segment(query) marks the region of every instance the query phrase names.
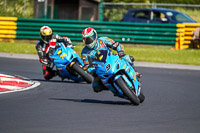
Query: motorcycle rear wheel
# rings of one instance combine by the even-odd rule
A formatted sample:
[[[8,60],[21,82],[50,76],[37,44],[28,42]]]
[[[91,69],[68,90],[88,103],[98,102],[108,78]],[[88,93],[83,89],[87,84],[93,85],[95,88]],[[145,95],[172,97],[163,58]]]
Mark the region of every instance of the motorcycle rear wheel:
[[[124,95],[128,97],[128,98],[131,102],[131,103],[135,105],[139,105],[140,103],[140,101],[137,96],[133,93],[125,82],[122,78],[123,77],[119,77],[116,81],[117,86],[120,87],[120,88],[124,94]]]
[[[76,61],[72,66],[71,68],[79,74],[88,84],[92,83],[92,79],[93,80],[91,75],[90,75],[83,70]]]

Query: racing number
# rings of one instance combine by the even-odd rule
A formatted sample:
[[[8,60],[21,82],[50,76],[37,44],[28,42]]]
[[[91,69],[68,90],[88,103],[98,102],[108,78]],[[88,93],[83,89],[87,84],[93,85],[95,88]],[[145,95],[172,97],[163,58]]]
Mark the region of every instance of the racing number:
[[[64,61],[64,57],[65,57],[68,55],[64,53],[61,55],[60,56]]]

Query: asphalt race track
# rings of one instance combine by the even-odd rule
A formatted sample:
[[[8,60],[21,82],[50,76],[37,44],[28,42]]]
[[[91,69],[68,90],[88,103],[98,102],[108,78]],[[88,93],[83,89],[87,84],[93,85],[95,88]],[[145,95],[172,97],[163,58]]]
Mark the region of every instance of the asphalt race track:
[[[81,83],[75,83],[66,80],[63,82],[58,78],[48,81],[43,80],[41,64],[35,60],[0,58],[0,73],[15,75],[20,75],[40,82],[42,84],[36,88],[30,90],[5,94],[0,94],[0,132],[3,133],[196,133],[200,132],[200,71],[190,70],[161,69],[155,68],[145,68],[139,67],[138,70],[143,73],[142,82],[143,80],[143,89],[146,99],[143,104],[137,106],[133,106],[127,101],[113,96],[110,92],[106,91],[98,93],[94,93],[91,87],[91,84]]]

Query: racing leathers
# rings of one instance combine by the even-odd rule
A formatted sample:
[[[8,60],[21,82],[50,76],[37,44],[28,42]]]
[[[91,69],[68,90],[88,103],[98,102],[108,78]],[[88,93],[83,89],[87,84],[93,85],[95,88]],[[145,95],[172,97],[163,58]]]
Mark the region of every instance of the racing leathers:
[[[71,41],[70,39],[66,37],[62,37],[56,34],[53,34],[51,40],[50,39],[49,43],[45,43],[42,39],[38,40],[37,45],[36,43],[36,48],[39,58],[39,59],[42,64],[43,70],[43,74],[45,79],[48,80],[52,78],[57,75],[57,71],[53,70],[53,69],[54,68],[50,67],[51,63],[49,57],[49,53],[51,50],[52,45],[54,48],[57,41],[58,42],[62,42],[66,45],[64,46],[72,46]]]
[[[83,49],[81,53],[82,58],[84,63],[86,67],[85,68],[87,68],[87,66],[89,66],[88,58],[86,57],[90,56],[92,60],[96,58],[98,58],[98,52],[102,50],[108,50],[110,48],[116,51],[117,51],[118,54],[120,58],[124,59],[125,61],[130,63],[133,67],[134,63],[133,65],[134,58],[132,56],[126,55],[124,53],[124,46],[113,40],[107,37],[101,37],[99,38],[98,38],[96,43],[97,43],[93,49],[91,49],[86,46]],[[92,85],[94,92],[99,92],[103,90],[107,90],[107,89],[103,84],[100,79],[96,74],[96,72],[94,68],[89,68],[91,69],[87,69],[93,76],[94,78],[93,84]]]

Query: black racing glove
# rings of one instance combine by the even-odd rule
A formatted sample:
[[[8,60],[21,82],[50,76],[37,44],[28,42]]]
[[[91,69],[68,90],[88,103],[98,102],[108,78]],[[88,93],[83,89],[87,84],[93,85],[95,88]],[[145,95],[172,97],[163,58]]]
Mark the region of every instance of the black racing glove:
[[[40,59],[40,62],[44,65],[48,65],[48,60],[46,59]]]
[[[64,43],[66,47],[70,47],[70,48],[74,49],[75,46],[72,45],[71,41],[70,41],[66,39],[64,39]]]
[[[70,42],[69,43],[67,39],[64,39],[64,43],[67,45],[71,45]]]
[[[118,52],[118,55],[120,58],[125,56],[125,54],[123,50],[122,50]]]
[[[135,60],[133,56],[129,56],[132,63],[133,62],[135,61]]]

